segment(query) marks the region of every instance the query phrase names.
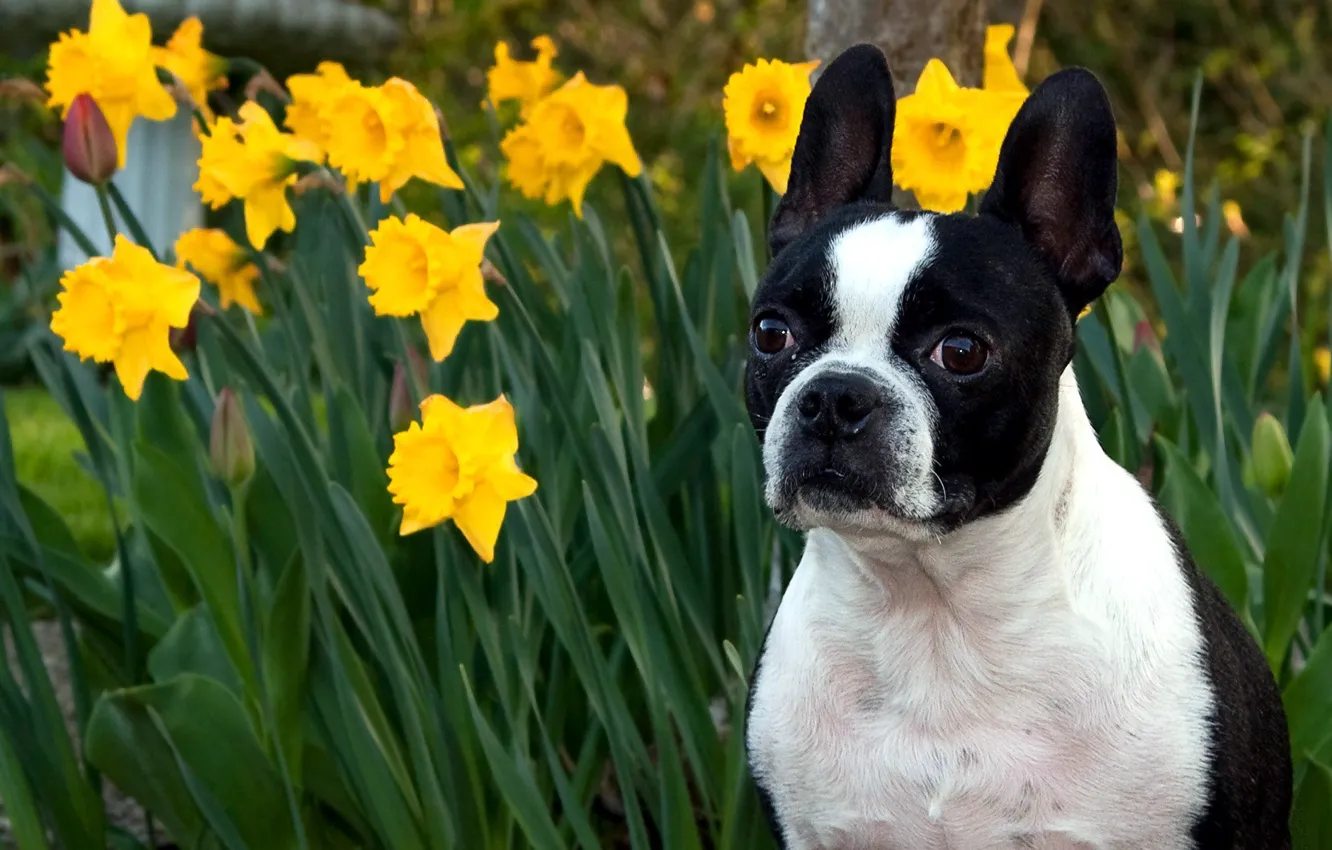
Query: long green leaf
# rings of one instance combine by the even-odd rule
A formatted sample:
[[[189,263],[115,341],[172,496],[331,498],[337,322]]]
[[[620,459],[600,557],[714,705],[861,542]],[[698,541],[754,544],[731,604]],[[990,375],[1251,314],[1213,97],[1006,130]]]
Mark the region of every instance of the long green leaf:
[[[1304,610],[1317,568],[1324,528],[1328,520],[1326,510],[1332,437],[1321,399],[1315,397],[1309,408],[1295,452],[1292,474],[1269,532],[1263,569],[1264,587],[1264,647],[1272,670],[1279,671]]]

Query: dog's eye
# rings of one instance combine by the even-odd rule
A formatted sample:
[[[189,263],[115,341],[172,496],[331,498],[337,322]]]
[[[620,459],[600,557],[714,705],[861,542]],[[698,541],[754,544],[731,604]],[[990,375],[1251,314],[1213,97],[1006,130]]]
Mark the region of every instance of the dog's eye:
[[[753,330],[753,344],[760,353],[767,355],[773,355],[778,353],[794,344],[794,337],[788,325],[781,319],[769,316],[760,318],[756,321]]]
[[[950,334],[938,343],[931,355],[931,360],[949,372],[958,375],[971,375],[980,371],[985,365],[988,359],[988,350],[983,342],[967,334]]]

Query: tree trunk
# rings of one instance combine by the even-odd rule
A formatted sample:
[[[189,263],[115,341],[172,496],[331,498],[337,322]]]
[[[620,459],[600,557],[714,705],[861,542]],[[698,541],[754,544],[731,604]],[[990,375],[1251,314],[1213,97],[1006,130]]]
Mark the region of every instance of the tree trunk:
[[[806,51],[809,57],[819,59],[824,66],[845,49],[857,43],[871,42],[887,54],[898,97],[911,93],[922,70],[930,58],[941,58],[962,86],[980,86],[982,76],[984,36],[989,0],[809,0]]]

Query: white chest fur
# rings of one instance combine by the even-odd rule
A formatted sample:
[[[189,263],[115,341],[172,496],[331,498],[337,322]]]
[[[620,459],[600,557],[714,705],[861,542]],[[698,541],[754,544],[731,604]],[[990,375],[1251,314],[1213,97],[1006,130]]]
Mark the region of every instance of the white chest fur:
[[[847,539],[828,531],[815,531],[777,612],[758,671],[747,731],[752,768],[773,801],[788,847],[814,850],[976,850],[998,848],[1188,848],[1188,832],[1206,802],[1207,720],[1213,698],[1202,668],[1201,641],[1185,579],[1153,507],[1134,480],[1104,456],[1084,416],[1071,372],[1066,373],[1054,443],[1035,489],[1019,506],[928,544]]]

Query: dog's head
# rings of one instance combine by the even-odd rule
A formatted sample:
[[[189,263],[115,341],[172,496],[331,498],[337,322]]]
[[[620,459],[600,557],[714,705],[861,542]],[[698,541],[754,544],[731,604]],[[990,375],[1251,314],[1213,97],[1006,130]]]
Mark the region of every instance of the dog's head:
[[[1072,358],[1076,317],[1118,276],[1122,259],[1121,239],[1113,217],[1116,188],[1116,131],[1106,93],[1090,72],[1063,70],[1043,82],[1024,103],[1003,142],[996,175],[975,217],[896,210],[891,203],[895,94],[886,61],[878,49],[864,45],[843,52],[820,77],[806,105],[788,185],[769,227],[773,259],[754,297],[746,395],[751,418],[763,441],[768,500],[781,520],[795,526],[925,539],[1014,504],[1034,485],[1052,439],[1060,376]]]

